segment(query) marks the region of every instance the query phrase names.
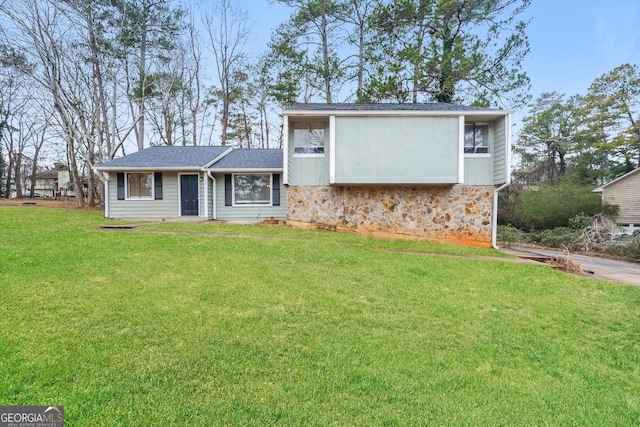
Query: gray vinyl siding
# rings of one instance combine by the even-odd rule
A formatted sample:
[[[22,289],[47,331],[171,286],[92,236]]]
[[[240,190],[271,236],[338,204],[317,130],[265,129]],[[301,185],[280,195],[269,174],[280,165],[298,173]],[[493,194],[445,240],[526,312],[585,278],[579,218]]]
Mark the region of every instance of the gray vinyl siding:
[[[494,161],[492,157],[465,157],[464,162],[464,185],[493,185],[493,177],[492,173]]]
[[[287,207],[286,200],[286,189],[282,184],[282,172],[276,172],[281,175],[280,196],[280,206],[266,206],[262,205],[246,206],[225,206],[225,191],[224,174],[213,174],[216,180],[215,202],[217,213],[216,220],[255,220],[278,219],[285,219]],[[213,215],[213,208],[210,212],[211,218]]]
[[[498,185],[506,182],[508,173],[507,169],[508,165],[507,152],[507,141],[505,116],[492,123],[493,135],[493,184]]]
[[[164,219],[177,218],[181,217],[179,193],[179,175],[192,175],[196,174],[202,177],[202,174],[197,172],[162,172],[163,178],[163,200],[117,200],[117,183],[116,179],[117,175],[114,171],[109,174],[109,218],[136,219]],[[205,212],[204,199],[204,184],[202,178],[199,183],[199,216],[187,216],[184,218],[204,218]]]
[[[179,216],[178,185],[178,172],[163,172],[163,200],[117,200],[117,174],[114,172],[109,172],[109,178],[108,194],[109,200],[109,218],[138,219],[154,219],[175,218]]]
[[[289,150],[286,161],[288,162],[289,174],[289,184],[297,186],[311,185],[312,186],[322,186],[330,184],[329,167],[329,125],[326,123],[324,136],[325,144],[325,151],[324,156],[318,157],[312,157],[296,156],[294,153],[294,125],[289,128]],[[317,121],[312,122],[317,123]]]
[[[603,189],[603,201],[610,204],[619,206],[619,211],[615,221],[621,224],[640,224],[640,170],[607,186]]]
[[[336,117],[335,141],[335,184],[432,184],[455,183],[459,182],[459,159],[460,153],[459,136],[459,118],[455,117]]]
[[[491,123],[489,126],[489,156],[483,155],[464,155],[464,185],[494,185],[494,163],[496,155],[500,155],[496,151],[496,147],[495,138],[496,134],[495,123]]]

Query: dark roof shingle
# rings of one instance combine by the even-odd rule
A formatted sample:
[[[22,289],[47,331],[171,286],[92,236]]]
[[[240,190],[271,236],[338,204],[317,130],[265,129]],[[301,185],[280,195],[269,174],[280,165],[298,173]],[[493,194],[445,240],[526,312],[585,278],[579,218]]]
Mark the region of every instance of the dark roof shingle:
[[[502,111],[500,110],[479,107],[458,105],[453,104],[433,102],[434,103],[382,103],[368,104],[346,103],[295,103],[284,111],[471,111]]]
[[[212,170],[223,169],[283,169],[283,151],[280,149],[235,149],[213,165],[211,167]]]
[[[138,167],[143,168],[194,168],[203,167],[231,148],[222,146],[153,146],[145,149],[111,161],[98,166],[98,169],[107,168],[134,168]]]

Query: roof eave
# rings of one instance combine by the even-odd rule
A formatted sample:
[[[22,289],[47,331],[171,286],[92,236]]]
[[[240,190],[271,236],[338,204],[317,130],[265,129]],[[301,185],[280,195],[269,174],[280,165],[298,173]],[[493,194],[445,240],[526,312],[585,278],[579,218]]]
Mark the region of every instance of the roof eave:
[[[185,166],[163,167],[159,166],[129,167],[108,167],[94,166],[94,169],[99,171],[106,172],[119,172],[142,171],[193,171],[197,172],[202,170],[203,166]]]
[[[627,178],[632,175],[636,173],[640,172],[640,167],[639,167],[609,182],[594,190],[591,191],[595,192],[602,191],[607,187],[617,182]]]
[[[283,116],[291,116],[337,116],[438,116],[442,117],[451,116],[465,116],[469,115],[478,116],[505,116],[513,113],[512,111],[500,110],[433,110],[283,110]]]
[[[203,170],[209,170],[215,173],[246,173],[261,172],[265,173],[270,172],[282,172],[284,168],[280,167],[281,168],[209,168],[207,169],[203,168]]]

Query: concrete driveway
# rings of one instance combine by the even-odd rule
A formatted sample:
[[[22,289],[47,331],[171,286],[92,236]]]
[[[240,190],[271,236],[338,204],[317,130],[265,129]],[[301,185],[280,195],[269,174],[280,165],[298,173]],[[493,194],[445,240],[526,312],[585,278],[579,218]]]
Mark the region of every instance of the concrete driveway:
[[[572,258],[580,263],[582,270],[592,273],[594,278],[616,281],[637,286],[640,286],[640,264],[620,261],[603,258],[598,257],[571,253]],[[521,246],[513,246],[509,248],[500,248],[501,251],[523,258],[534,259],[538,259],[543,262],[546,257],[546,259],[559,256],[566,257],[565,252],[546,249],[533,248]]]

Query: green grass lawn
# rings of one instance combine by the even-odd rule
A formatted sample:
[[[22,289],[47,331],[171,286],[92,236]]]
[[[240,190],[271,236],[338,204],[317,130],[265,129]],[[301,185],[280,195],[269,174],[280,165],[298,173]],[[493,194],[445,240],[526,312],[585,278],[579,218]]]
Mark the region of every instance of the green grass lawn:
[[[100,231],[96,228],[107,223],[98,212],[66,211],[0,206],[0,405],[64,405],[67,426],[313,426],[516,425],[637,426],[640,422],[640,288],[573,276],[545,267],[497,260],[495,251],[413,242],[386,241],[348,234],[300,231],[277,227],[223,226],[210,223],[163,223],[141,227],[142,232]],[[442,256],[433,253],[472,254],[473,258]]]

